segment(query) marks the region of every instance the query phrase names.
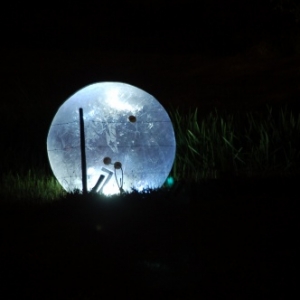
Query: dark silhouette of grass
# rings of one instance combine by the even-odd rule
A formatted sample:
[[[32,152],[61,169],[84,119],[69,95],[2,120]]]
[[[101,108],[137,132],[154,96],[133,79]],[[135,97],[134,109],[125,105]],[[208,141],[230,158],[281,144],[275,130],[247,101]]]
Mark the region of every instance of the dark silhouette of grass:
[[[279,178],[270,180],[206,180],[199,183],[184,183],[173,188],[107,197],[95,195],[68,194],[56,202],[45,202],[39,205],[23,198],[27,205],[1,203],[1,271],[2,285],[12,298],[26,295],[32,299],[95,299],[101,297],[121,295],[125,297],[164,298],[174,297],[188,299],[203,296],[213,297],[223,295],[245,297],[259,294],[264,296],[273,295],[278,298],[286,296],[296,288],[295,272],[297,220],[296,206],[297,194],[295,182]]]

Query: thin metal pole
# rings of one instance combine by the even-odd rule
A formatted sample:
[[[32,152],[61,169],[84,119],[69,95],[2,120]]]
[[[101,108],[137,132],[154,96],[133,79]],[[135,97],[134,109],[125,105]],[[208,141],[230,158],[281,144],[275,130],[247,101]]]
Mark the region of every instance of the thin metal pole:
[[[80,130],[80,137],[81,155],[81,159],[82,177],[82,191],[83,195],[86,195],[87,193],[87,176],[86,161],[85,142],[84,122],[83,117],[83,109],[79,107]]]

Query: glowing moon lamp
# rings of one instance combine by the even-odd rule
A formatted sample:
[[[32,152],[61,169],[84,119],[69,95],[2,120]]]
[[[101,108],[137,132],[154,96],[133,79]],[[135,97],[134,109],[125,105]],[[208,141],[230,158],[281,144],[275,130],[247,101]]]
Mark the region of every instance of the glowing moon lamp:
[[[94,191],[109,195],[124,191],[129,192],[133,189],[139,191],[161,187],[168,177],[175,158],[176,144],[173,127],[170,119],[164,108],[153,96],[138,88],[128,84],[116,82],[100,82],[85,87],[74,94],[64,102],[57,112],[51,124],[47,139],[47,148],[50,164],[53,172],[59,182],[66,191],[82,190],[82,172],[79,109],[82,108],[84,122],[87,190]]]

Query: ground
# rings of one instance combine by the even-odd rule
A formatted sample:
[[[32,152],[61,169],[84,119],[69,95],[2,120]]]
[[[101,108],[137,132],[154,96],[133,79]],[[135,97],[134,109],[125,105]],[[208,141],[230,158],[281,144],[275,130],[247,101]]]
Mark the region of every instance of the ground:
[[[12,206],[2,206],[1,213],[2,242],[1,253],[1,272],[3,287],[13,299],[20,295],[28,295],[33,299],[95,299],[105,294],[135,296],[152,299],[172,296],[178,299],[192,299],[203,296],[210,298],[219,296],[249,298],[258,296],[285,299],[296,290],[296,270],[295,263],[297,246],[296,237],[297,224],[296,205],[296,183],[288,180],[254,180],[225,181],[205,181],[201,183],[185,185],[170,191],[163,191],[140,195],[135,194],[104,201],[94,197],[70,196],[54,204],[41,206]]]

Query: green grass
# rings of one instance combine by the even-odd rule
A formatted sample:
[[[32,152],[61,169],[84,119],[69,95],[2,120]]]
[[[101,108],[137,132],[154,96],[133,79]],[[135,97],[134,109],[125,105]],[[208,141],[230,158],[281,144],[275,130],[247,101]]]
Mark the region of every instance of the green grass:
[[[229,114],[220,115],[216,110],[203,118],[199,118],[197,109],[183,116],[178,110],[173,110],[170,114],[175,129],[177,144],[177,153],[172,173],[173,177],[177,180],[185,179],[197,181],[204,178],[219,178],[223,176],[263,177],[272,176],[289,176],[298,174],[300,165],[300,115],[282,108],[275,112],[268,106],[265,111],[258,113],[254,112]]]
[[[282,108],[275,111],[272,107],[266,107],[265,111],[242,113],[221,113],[215,110],[207,115],[200,117],[197,110],[184,114],[173,108],[169,113],[175,129],[177,148],[175,162],[170,174],[176,181],[190,181],[197,182],[203,179],[229,177],[248,177],[295,176],[299,175],[300,165],[300,114],[294,113],[286,108]],[[46,134],[39,133],[37,140],[24,142],[14,150],[12,143],[2,158],[2,170],[0,188],[2,199],[8,198],[19,199],[32,199],[49,201],[63,197],[65,193],[52,174],[47,159],[45,145]],[[27,152],[26,161],[17,154]]]
[[[65,195],[66,193],[53,175],[46,174],[40,170],[28,170],[28,172],[24,174],[12,173],[13,172],[7,173],[2,175],[0,190],[1,190],[2,201],[5,201],[5,199],[9,199],[10,204],[13,201],[19,202],[22,199],[30,199],[39,203],[51,201],[55,200]]]

